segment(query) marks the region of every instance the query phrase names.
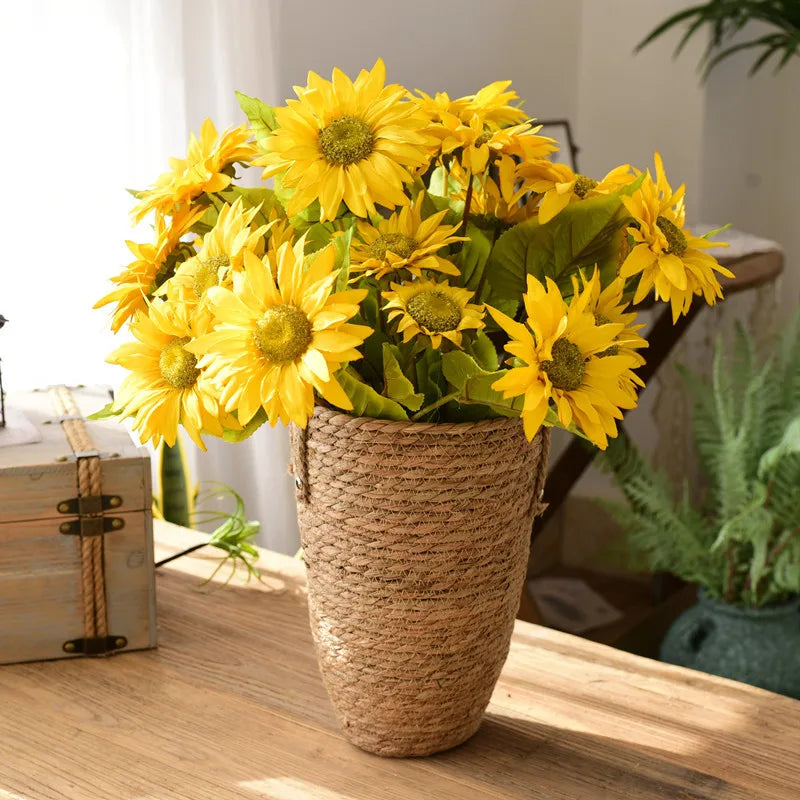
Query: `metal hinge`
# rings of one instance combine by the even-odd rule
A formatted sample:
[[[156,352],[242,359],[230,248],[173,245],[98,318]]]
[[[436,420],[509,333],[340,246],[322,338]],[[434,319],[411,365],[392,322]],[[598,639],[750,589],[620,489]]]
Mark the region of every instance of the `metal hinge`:
[[[85,536],[98,536],[109,532],[121,530],[125,524],[123,518],[99,516],[88,516],[64,522],[60,524],[59,529],[62,534],[78,535]]]
[[[122,636],[108,636],[100,637],[80,638],[66,641],[62,646],[64,652],[72,654],[97,655],[101,655],[113,652],[122,649],[127,646],[128,642],[127,638]]]
[[[99,514],[106,510],[117,508],[122,505],[122,498],[117,495],[90,495],[82,497],[75,497],[62,501],[57,504],[57,512],[64,514],[77,514],[81,516],[93,514]]]
[[[54,459],[56,462],[75,461],[84,458],[93,458],[108,459],[118,457],[121,455],[117,452],[103,452],[96,450],[88,450],[84,451],[75,452],[65,455],[59,456]]]

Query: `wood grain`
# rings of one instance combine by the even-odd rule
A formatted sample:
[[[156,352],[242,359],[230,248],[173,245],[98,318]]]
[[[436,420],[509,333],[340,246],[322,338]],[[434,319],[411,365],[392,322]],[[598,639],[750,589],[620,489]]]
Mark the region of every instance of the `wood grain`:
[[[226,800],[254,798],[332,800],[404,800],[545,798],[555,800],[796,800],[800,752],[800,703],[730,681],[654,662],[524,622],[517,622],[511,652],[481,730],[470,742],[448,753],[424,759],[386,760],[359,751],[342,740],[319,678],[308,628],[302,563],[265,551],[262,556],[263,584],[244,585],[237,577],[229,587],[210,592],[198,588],[216,564],[209,549],[158,570],[160,649],[105,658],[16,665],[0,668],[0,799],[27,800]],[[157,522],[158,558],[198,541],[197,535]]]

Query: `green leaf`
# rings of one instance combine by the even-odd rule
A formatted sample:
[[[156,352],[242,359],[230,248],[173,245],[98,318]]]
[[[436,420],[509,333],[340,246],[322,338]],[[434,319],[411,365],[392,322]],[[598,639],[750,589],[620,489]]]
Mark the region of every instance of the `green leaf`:
[[[417,411],[421,408],[425,398],[424,393],[417,393],[413,384],[404,374],[400,366],[399,359],[400,355],[398,348],[388,342],[383,342],[383,364],[385,395],[412,411]]]
[[[273,132],[278,126],[273,107],[267,105],[260,100],[249,96],[236,90],[236,95],[242,110],[248,119],[259,147],[263,151],[265,151],[263,143]]]
[[[262,406],[258,411],[254,417],[240,430],[224,429],[223,435],[223,439],[228,442],[239,442],[248,438],[260,427],[268,420],[267,415]]]
[[[467,347],[477,363],[481,368],[491,372],[495,371],[499,369],[499,358],[494,345],[487,335],[481,330],[476,331],[473,339],[467,343]]]
[[[596,265],[600,268],[602,281],[605,286],[617,274],[618,256],[615,235],[626,223],[629,218],[619,196],[615,194],[591,198],[569,205],[547,224],[541,226],[535,217],[516,225],[503,234],[495,244],[487,267],[491,293],[488,301],[495,305],[500,300],[519,302],[526,288],[526,276],[532,275],[542,282],[548,277],[554,280],[563,294],[569,297],[572,293],[571,277],[582,269],[593,271]]]
[[[374,418],[401,421],[409,419],[407,414],[398,403],[376,392],[372,387],[360,380],[358,375],[353,369],[348,367],[336,373],[337,379],[353,404],[353,409],[351,413],[355,416],[365,416]]]
[[[492,242],[486,232],[470,223],[467,227],[467,234],[469,241],[464,242],[459,257],[459,264],[462,276],[463,286],[475,292],[480,285],[487,261],[492,249]]]
[[[163,441],[160,452],[160,467],[159,471],[161,495],[160,509],[165,520],[184,527],[191,527],[192,501],[192,493],[190,489],[189,470],[179,435],[171,448]]]
[[[705,239],[709,239],[714,236],[730,228],[732,223],[729,223],[720,227],[707,232],[699,237]]]
[[[334,270],[338,274],[334,287],[334,292],[344,291],[347,287],[350,274],[350,252],[352,240],[355,228],[355,223],[332,239],[333,243],[335,255]]]
[[[110,402],[101,409],[95,412],[87,417],[88,420],[101,420],[113,418],[119,416],[119,411],[113,411],[114,401]]]
[[[505,399],[501,393],[491,388],[493,383],[506,374],[507,370],[491,371],[483,370],[470,355],[462,351],[452,351],[442,355],[442,373],[458,394],[455,401],[462,403],[485,405],[503,416],[519,417],[523,403],[523,397]]]
[[[796,417],[787,427],[782,438],[778,444],[764,452],[760,459],[758,467],[758,476],[762,480],[773,474],[784,456],[800,452],[800,417]]]

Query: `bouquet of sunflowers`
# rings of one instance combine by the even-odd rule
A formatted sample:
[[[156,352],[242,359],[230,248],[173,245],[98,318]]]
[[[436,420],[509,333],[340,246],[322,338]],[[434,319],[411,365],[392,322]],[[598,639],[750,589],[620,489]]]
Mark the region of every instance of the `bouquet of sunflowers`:
[[[654,174],[624,165],[595,180],[552,160],[558,143],[542,135],[505,81],[456,100],[387,83],[381,60],[353,80],[335,68],[330,82],[312,72],[284,107],[272,107],[243,94],[237,96],[250,123],[219,134],[207,119],[184,159],[174,159],[150,189],[135,193],[134,221],[154,216],[154,242],[128,244],[135,258],[113,281],[117,286],[96,305],[114,304],[112,330],[127,324],[136,341],[122,345],[107,359],[131,371],[105,414],[131,418],[143,441],[174,443],[180,425],[201,448],[203,433],[240,441],[265,422],[305,425],[319,402],[363,417],[432,422],[521,416],[529,439],[542,424],[566,427],[604,448],[623,412],[635,406],[644,345],[634,306],[650,295],[670,304],[675,321],[699,294],[711,305],[723,295],[716,273],[731,276],[705,250],[716,245],[685,228],[684,187],[673,192],[656,153]],[[240,169],[258,165],[273,186],[247,187],[238,183]]]

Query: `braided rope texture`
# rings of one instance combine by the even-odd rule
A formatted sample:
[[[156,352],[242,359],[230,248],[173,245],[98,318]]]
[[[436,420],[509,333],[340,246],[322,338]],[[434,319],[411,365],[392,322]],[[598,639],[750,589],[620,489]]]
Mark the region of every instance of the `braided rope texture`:
[[[81,536],[75,538],[81,560],[81,584],[84,621],[84,634],[86,638],[103,637],[107,635],[107,608],[104,569],[104,542],[102,536],[87,537]],[[77,465],[77,492],[79,497],[102,495],[100,458],[79,458]],[[73,452],[84,452],[94,449],[94,444],[85,423],[81,418],[62,421],[61,427]],[[49,389],[55,412],[60,416],[80,413],[70,390],[65,386],[56,386]]]
[[[310,622],[323,680],[346,737],[360,748],[384,756],[422,756],[454,747],[469,738],[478,728],[507,654],[527,565],[531,528],[544,484],[550,430],[543,429],[529,444],[518,418],[454,424],[411,423],[352,417],[331,409],[318,407],[306,430],[292,429],[293,467],[297,480],[298,516],[308,576]]]

